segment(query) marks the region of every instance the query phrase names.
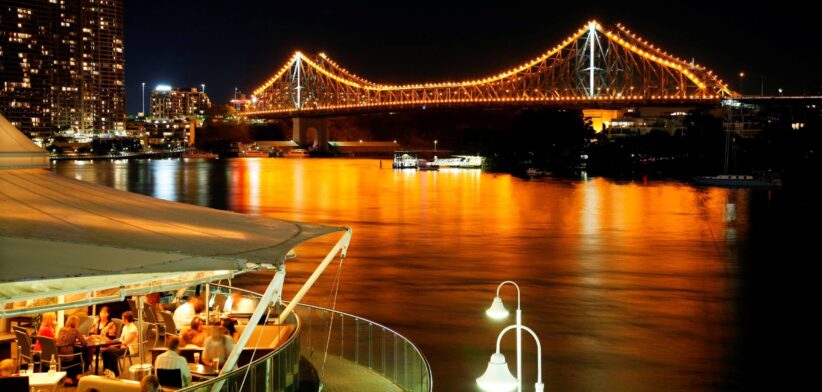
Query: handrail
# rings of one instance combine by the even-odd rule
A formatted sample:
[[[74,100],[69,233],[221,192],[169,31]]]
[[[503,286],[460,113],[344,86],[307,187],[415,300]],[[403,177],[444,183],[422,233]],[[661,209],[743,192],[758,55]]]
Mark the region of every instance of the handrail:
[[[403,335],[392,329],[379,323],[348,313],[319,306],[301,303],[297,306],[319,311],[331,313],[335,313],[343,318],[349,318],[366,323],[381,328],[386,331],[401,339],[413,349],[424,364],[428,379],[427,391],[433,391],[433,375],[430,364],[424,354],[417,345]],[[399,380],[391,380],[395,382]]]
[[[433,375],[430,364],[424,354],[417,345],[401,334],[394,330],[382,324],[345,312],[308,304],[300,303],[297,308],[305,308],[311,310],[336,314],[344,318],[348,318],[375,326],[397,337],[406,343],[417,355],[423,364],[428,379],[426,392],[433,390]],[[227,380],[244,372],[251,372],[249,366],[255,365],[260,363],[282,353],[286,349],[291,348],[290,346],[302,333],[302,327],[305,323],[295,312],[293,315],[297,321],[297,328],[285,343],[276,350],[262,357],[213,379],[180,390],[180,392],[185,392],[197,390],[203,387],[212,385],[222,380]],[[227,285],[216,283],[209,283],[214,287],[238,291],[257,298],[261,297],[261,295],[252,291]],[[282,303],[289,304],[288,300]],[[384,376],[390,380],[387,374]]]
[[[367,319],[348,313],[308,304],[300,304],[300,306],[316,309],[324,311],[337,313],[346,317],[350,317],[355,319],[364,321],[384,329],[405,340],[418,354],[425,364],[429,377],[429,391],[433,390],[433,374],[429,362],[422,351],[418,346],[401,334],[392,329],[374,321]]]

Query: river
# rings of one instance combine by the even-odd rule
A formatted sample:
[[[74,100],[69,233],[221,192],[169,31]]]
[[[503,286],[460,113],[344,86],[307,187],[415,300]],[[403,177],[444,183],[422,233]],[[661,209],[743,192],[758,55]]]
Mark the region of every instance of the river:
[[[341,159],[247,159],[217,160],[189,159],[59,162],[53,170],[62,175],[169,200],[282,219],[352,227],[354,235],[343,269],[337,308],[388,325],[418,344],[432,364],[436,391],[474,391],[474,379],[483,373],[502,325],[484,317],[498,283],[509,278],[521,284],[523,321],[541,337],[546,391],[700,391],[751,389],[779,378],[767,369],[783,370],[780,347],[768,338],[799,316],[775,303],[783,297],[766,293],[773,287],[764,280],[785,278],[785,273],[774,273],[763,265],[774,250],[765,243],[781,227],[783,210],[795,211],[797,204],[786,202],[780,191],[706,188],[673,181],[619,182],[598,178],[526,180],[472,170],[442,170],[438,172],[394,171],[386,161]],[[318,239],[297,249],[298,258],[288,263],[288,298],[314,267],[336,238]],[[337,268],[336,263],[316,286],[307,302],[329,307],[329,291]],[[535,345],[525,336],[525,390],[532,390],[535,377]],[[241,285],[260,289],[267,278],[259,275],[240,278]],[[508,286],[501,293],[509,309],[515,309],[516,293]],[[505,353],[514,372],[513,333],[504,342]]]

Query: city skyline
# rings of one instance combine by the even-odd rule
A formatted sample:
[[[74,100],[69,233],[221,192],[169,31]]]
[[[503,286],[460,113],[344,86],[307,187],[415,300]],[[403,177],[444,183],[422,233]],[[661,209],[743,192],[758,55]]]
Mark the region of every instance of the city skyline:
[[[772,10],[740,3],[713,5],[695,3],[624,7],[591,3],[584,5],[508,5],[503,8],[475,4],[403,5],[401,11],[377,4],[318,5],[314,14],[307,14],[296,5],[232,4],[205,11],[188,2],[126,5],[127,81],[128,101],[128,114],[139,112],[141,83],[145,81],[147,89],[161,83],[179,86],[198,86],[205,82],[209,94],[217,104],[233,98],[234,87],[248,93],[273,73],[294,50],[309,52],[325,51],[354,72],[379,82],[411,82],[457,80],[475,77],[509,67],[543,52],[585,21],[595,18],[606,23],[622,22],[653,43],[684,59],[692,58],[714,70],[730,84],[738,85],[738,72],[744,71],[743,92],[759,94],[763,80],[765,93],[776,94],[779,87],[788,94],[799,94],[816,90],[820,77],[811,72],[822,63],[820,55],[804,49],[810,40],[810,15],[787,15],[789,7]],[[194,23],[178,23],[189,17]]]

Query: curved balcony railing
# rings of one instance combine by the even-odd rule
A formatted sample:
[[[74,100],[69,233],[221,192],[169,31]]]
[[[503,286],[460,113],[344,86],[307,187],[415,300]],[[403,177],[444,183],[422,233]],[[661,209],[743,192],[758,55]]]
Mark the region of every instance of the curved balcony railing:
[[[378,391],[397,390],[417,392],[428,392],[432,390],[432,376],[428,362],[420,350],[410,341],[391,329],[374,322],[346,313],[311,305],[299,304],[287,323],[296,323],[295,332],[276,350],[216,378],[180,390],[181,392],[218,390],[225,391],[297,391],[300,386],[300,357],[305,358],[316,371],[324,388],[337,390],[336,386],[346,385],[349,391],[354,384],[356,391]],[[259,298],[259,294],[249,291],[212,283],[213,292],[238,289],[247,296]]]
[[[354,366],[368,369],[363,374],[367,377],[369,372],[378,375],[395,385],[397,390],[417,392],[427,392],[432,390],[433,381],[430,366],[424,355],[411,341],[389,328],[369,320],[346,313],[311,305],[301,304],[295,308],[302,324],[302,354],[317,370],[323,384],[333,389],[337,379],[342,380],[346,376],[333,373]],[[366,380],[359,384],[361,389],[384,390],[385,384],[370,383]],[[345,385],[351,385],[351,380],[345,379]]]

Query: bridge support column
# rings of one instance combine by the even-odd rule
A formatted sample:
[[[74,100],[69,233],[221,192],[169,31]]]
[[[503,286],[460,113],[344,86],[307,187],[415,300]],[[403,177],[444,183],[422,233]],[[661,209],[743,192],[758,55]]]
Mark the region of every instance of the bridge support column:
[[[329,133],[327,127],[327,121],[322,118],[314,118],[294,117],[292,120],[292,140],[301,146],[312,150],[327,151],[329,146]]]

